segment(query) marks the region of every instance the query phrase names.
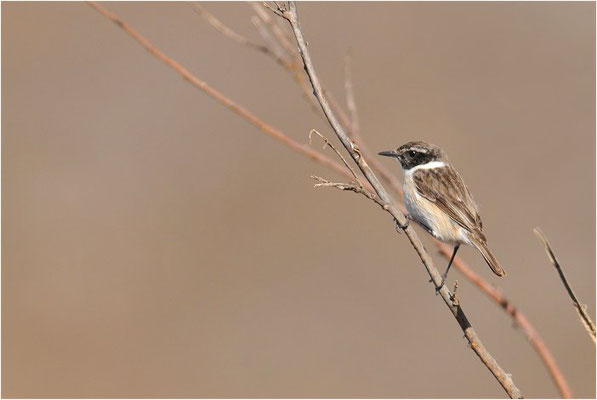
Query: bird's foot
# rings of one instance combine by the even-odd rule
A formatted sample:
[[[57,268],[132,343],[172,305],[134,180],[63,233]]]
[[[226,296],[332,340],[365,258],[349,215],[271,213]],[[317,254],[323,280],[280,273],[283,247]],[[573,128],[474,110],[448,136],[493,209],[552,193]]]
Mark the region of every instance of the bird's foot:
[[[447,278],[447,274],[443,274],[442,277],[442,279],[440,285],[436,286],[435,289],[435,294],[438,295],[441,289],[442,289],[446,282]],[[433,279],[430,279],[429,281],[430,283],[434,282]]]
[[[398,233],[402,233],[404,230],[408,228],[412,219],[412,218],[409,214],[405,214],[406,220],[405,224],[400,224],[395,218],[395,222],[396,230]]]

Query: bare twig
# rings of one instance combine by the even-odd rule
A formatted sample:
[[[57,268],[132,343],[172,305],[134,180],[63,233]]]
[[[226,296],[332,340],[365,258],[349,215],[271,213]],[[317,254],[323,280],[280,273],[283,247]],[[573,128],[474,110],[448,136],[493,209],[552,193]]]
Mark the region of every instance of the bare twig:
[[[564,376],[551,352],[538,332],[526,317],[524,313],[514,306],[503,294],[500,290],[487,282],[479,275],[472,270],[458,255],[453,262],[456,267],[463,275],[504,310],[512,318],[515,323],[522,331],[543,362],[562,398],[572,398],[572,392]],[[442,256],[449,260],[453,250],[450,246],[435,239],[432,239],[439,249]]]
[[[258,16],[251,19],[251,20],[262,37],[277,56],[277,61],[293,78],[302,92],[303,96],[309,104],[314,113],[322,117],[318,105],[310,90],[310,86],[306,81],[301,71],[301,61],[296,49],[289,40],[286,34],[278,24],[277,20],[273,19],[266,10],[255,2],[249,4]],[[265,6],[271,9],[270,5]]]
[[[262,52],[267,54],[271,53],[270,49],[267,46],[256,43],[242,35],[236,32],[230,28],[218,19],[202,6],[196,2],[192,4],[193,9],[211,25],[225,36],[234,41],[238,43],[258,50]]]
[[[89,4],[105,17],[115,23],[126,33],[142,45],[152,55],[169,66],[194,86],[202,90],[208,95],[257,127],[263,132],[271,136],[293,150],[350,179],[352,175],[346,168],[322,154],[296,142],[277,129],[269,125],[242,107],[236,108],[234,102],[192,74],[174,60],[160,51],[145,38],[125,23],[121,19],[98,4],[91,2]],[[496,288],[490,284],[472,270],[458,255],[454,261],[454,265],[463,275],[509,314],[516,324],[524,333],[535,350],[539,354],[563,398],[570,398],[572,394],[564,376],[544,341],[523,313],[517,308]],[[372,162],[376,159],[369,157],[367,150],[360,149],[370,161],[375,170],[379,172],[385,182],[392,186],[401,195],[401,189],[397,180],[379,163]],[[441,254],[449,260],[453,249],[438,241],[433,239]],[[313,95],[307,97],[313,100]],[[399,209],[404,210],[403,205]]]
[[[317,135],[324,141],[324,145],[323,150],[327,145],[332,149],[341,160],[344,165],[349,169],[356,181],[362,189],[362,186],[356,173],[347,161],[331,142],[326,137],[316,130],[312,129],[309,134],[309,141],[311,144],[311,139],[313,132]]]
[[[382,209],[385,209],[386,204],[382,202],[379,198],[372,193],[365,189],[361,186],[357,186],[352,184],[344,183],[339,183],[331,182],[323,178],[316,176],[312,176],[310,177],[319,182],[313,186],[316,187],[333,187],[345,191],[351,191],[364,196],[378,204]]]
[[[280,44],[285,49],[288,54],[293,56],[294,60],[297,64],[300,59],[296,53],[296,49],[289,39],[287,35],[274,18],[273,18],[261,7],[255,2],[250,2],[253,9],[259,17],[269,28]],[[273,9],[265,2],[263,2],[266,8]],[[275,2],[274,2],[278,10],[282,10],[280,6]]]
[[[324,95],[322,88],[312,62],[298,19],[295,2],[290,1],[288,9],[282,9],[278,6],[279,14],[290,23],[308,76],[310,80],[316,96],[330,124],[338,137],[361,171],[374,189],[381,201],[385,203],[384,209],[390,213],[403,228],[406,235],[419,256],[427,271],[435,284],[436,288],[441,285],[441,275],[434,266],[432,261],[412,227],[408,226],[408,220],[400,211],[395,202],[389,195],[361,154],[355,150],[352,142],[337,119]],[[486,366],[491,372],[511,398],[522,398],[522,394],[513,381],[510,375],[505,372],[487,350],[465,316],[460,305],[454,305],[451,299],[452,295],[444,284],[439,291],[443,300],[453,314],[460,325],[471,347]]]
[[[352,75],[352,58],[350,49],[345,56],[345,87],[347,107],[351,116],[350,129],[353,139],[357,142],[361,144],[363,142],[359,136],[360,132],[360,128],[357,108],[355,99],[353,82]]]
[[[189,82],[231,110],[244,118],[263,132],[281,142],[292,149],[299,152],[311,159],[318,162],[339,173],[350,178],[352,174],[342,166],[334,161],[330,158],[312,149],[307,145],[299,143],[289,137],[276,128],[266,123],[248,110],[235,102],[205,82],[198,78],[177,62],[163,53],[152,44],[144,37],[124,22],[115,14],[109,11],[99,4],[94,2],[89,2],[88,4],[117,25],[138,42],[151,54],[169,66],[182,76]]]
[[[263,3],[264,8],[256,2],[249,3],[258,16],[251,19],[263,40],[267,43],[268,52],[266,52],[254,46],[249,46],[259,50],[265,54],[270,56],[291,75],[301,90],[303,96],[307,101],[314,112],[319,116],[324,117],[308,83],[306,82],[302,73],[302,61],[294,46],[289,41],[284,31],[277,25],[275,20],[265,11],[264,7],[272,11],[273,7],[267,3]],[[324,92],[329,101],[333,111],[339,116],[341,122],[355,142],[360,146],[362,152],[369,160],[374,170],[379,173],[385,182],[401,193],[399,186],[390,173],[377,158],[373,157],[360,136],[358,123],[353,127],[354,118],[356,114],[351,117],[344,111],[332,93],[323,88]],[[243,40],[236,40],[227,33],[233,30],[217,20],[222,29],[216,28],[226,36],[241,44],[245,44]],[[276,12],[278,6],[276,3]],[[356,111],[356,102],[354,110]]]
[[[302,61],[296,49],[288,40],[285,33],[277,24],[278,19],[274,20],[265,10],[256,3],[250,3],[257,15],[250,19],[267,45],[260,45],[252,42],[227,26],[201,6],[194,4],[194,9],[208,21],[213,26],[225,36],[242,45],[254,48],[270,56],[291,75],[301,90],[304,97],[317,115],[323,117],[322,113],[309,85],[305,80],[301,70]],[[359,126],[350,68],[350,57],[347,53],[346,60],[346,79],[345,83],[348,107],[350,112],[350,118],[335,99],[332,93],[323,89],[330,102],[332,108],[337,114],[353,140],[364,148],[364,153],[368,153],[359,133]],[[375,170],[380,172],[387,177],[391,176],[376,159],[369,157]],[[271,10],[273,7],[265,3],[266,8]]]
[[[556,269],[563,284],[568,294],[571,299],[576,310],[585,329],[595,344],[596,338],[596,332],[595,325],[586,311],[586,305],[581,304],[569,283],[547,239],[538,226],[533,231],[541,242],[551,262]]]
[[[456,280],[455,279],[453,292],[452,299],[453,304],[458,305],[459,301],[457,296],[458,284],[458,280]]]
[[[251,6],[259,18],[254,23],[265,41],[272,44],[269,47],[284,48],[287,57],[291,57],[293,61],[286,64],[280,64],[292,75],[300,89],[302,90],[304,98],[308,101],[313,111],[319,116],[325,118],[312,92],[311,86],[305,80],[302,71],[302,60],[295,47],[289,40],[284,30],[277,24],[281,19],[274,19],[257,2],[250,2]],[[329,100],[333,110],[338,114],[344,126],[348,129],[351,136],[353,135],[352,124],[348,116],[336,100],[331,92],[326,91],[324,87],[324,92]],[[264,24],[258,24],[257,21],[263,22],[268,28],[264,29]],[[271,9],[273,8],[265,3],[265,8]],[[358,137],[358,133],[354,137]]]
[[[270,53],[276,62],[280,65],[287,70],[292,69],[293,67],[292,63],[288,60],[288,56],[283,48],[279,44],[278,42],[272,35],[261,19],[256,16],[251,17],[251,21],[257,30],[257,31],[262,38],[267,44],[268,49],[270,49]]]
[[[262,2],[264,6],[273,12],[277,15],[284,18],[285,12],[288,10],[283,9],[275,2],[273,3],[277,6],[275,8],[270,5],[265,1]]]

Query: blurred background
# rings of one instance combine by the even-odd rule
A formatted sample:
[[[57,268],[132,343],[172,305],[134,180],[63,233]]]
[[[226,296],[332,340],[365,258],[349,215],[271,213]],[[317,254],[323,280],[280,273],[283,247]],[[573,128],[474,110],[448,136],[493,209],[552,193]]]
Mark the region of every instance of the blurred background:
[[[505,393],[467,345],[461,331],[430,283],[422,265],[404,236],[396,236],[392,220],[364,198],[330,189],[314,189],[310,175],[341,178],[276,142],[192,86],[152,56],[118,28],[84,3],[30,3],[2,3],[2,217],[2,397],[505,397]],[[549,347],[577,397],[595,397],[595,350],[532,229],[538,224],[547,235],[576,292],[595,316],[595,3],[469,3],[299,3],[301,22],[321,78],[340,101],[344,102],[344,55],[351,48],[356,96],[363,136],[373,151],[387,150],[414,139],[443,146],[479,203],[490,245],[509,273],[504,279],[493,275],[478,253],[468,247],[460,252],[474,270],[496,285],[530,319]],[[333,138],[328,126],[310,108],[287,73],[265,55],[234,43],[212,28],[186,3],[105,3],[111,9],[192,72],[303,144],[313,127]],[[463,308],[488,348],[528,398],[560,396],[540,359],[508,316],[453,269],[448,284],[457,279]],[[239,32],[259,42],[248,3],[207,3],[203,6]],[[420,234],[441,270],[446,265],[425,233]],[[400,177],[398,164],[382,161]]]

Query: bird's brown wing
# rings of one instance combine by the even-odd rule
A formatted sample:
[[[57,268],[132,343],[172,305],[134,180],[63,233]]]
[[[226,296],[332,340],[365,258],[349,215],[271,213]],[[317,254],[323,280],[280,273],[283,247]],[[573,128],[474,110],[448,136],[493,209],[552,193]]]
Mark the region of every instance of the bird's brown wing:
[[[455,169],[449,165],[444,167],[429,169],[423,169],[415,171],[413,175],[413,179],[418,193],[429,201],[433,202],[454,221],[470,232],[482,235],[482,223],[478,211],[477,206],[462,179]]]

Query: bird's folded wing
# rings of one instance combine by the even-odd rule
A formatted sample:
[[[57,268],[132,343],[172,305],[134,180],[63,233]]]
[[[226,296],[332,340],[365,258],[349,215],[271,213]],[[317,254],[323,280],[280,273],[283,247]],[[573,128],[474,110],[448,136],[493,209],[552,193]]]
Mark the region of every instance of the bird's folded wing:
[[[476,204],[458,173],[450,166],[440,168],[422,169],[414,172],[413,177],[414,182],[419,195],[434,203],[454,221],[470,232],[481,233],[482,229],[482,223],[477,208]]]

